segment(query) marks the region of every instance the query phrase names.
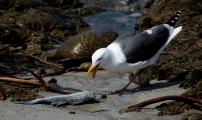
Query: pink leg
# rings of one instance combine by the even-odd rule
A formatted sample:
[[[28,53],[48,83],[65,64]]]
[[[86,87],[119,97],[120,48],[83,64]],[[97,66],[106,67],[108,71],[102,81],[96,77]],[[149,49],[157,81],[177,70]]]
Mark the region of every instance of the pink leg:
[[[135,74],[131,72],[129,75],[129,81],[123,88],[116,90],[109,94],[117,94],[122,95],[123,93],[131,83],[133,83],[141,87],[142,86],[148,86],[151,84],[148,82],[143,82],[143,79],[142,81],[140,74],[141,76],[142,71],[141,73],[141,70],[136,73]]]
[[[116,90],[109,94],[117,94],[122,95],[123,93],[126,89],[131,83],[135,83],[136,85],[136,80],[138,73],[135,74],[131,73],[129,75],[129,81],[123,88]]]
[[[143,87],[150,86],[150,82],[148,81],[144,81],[142,78],[142,72],[140,71],[137,77],[138,77],[138,79],[131,81],[140,87]]]

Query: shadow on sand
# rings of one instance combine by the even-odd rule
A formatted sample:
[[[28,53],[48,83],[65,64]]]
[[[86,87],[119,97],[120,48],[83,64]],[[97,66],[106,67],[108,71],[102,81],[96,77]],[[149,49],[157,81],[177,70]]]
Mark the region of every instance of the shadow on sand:
[[[122,94],[125,95],[132,94],[136,92],[145,91],[149,91],[159,89],[165,88],[176,85],[180,84],[180,81],[172,82],[158,81],[160,82],[152,83],[148,86],[138,87],[130,89],[126,89],[126,91]]]

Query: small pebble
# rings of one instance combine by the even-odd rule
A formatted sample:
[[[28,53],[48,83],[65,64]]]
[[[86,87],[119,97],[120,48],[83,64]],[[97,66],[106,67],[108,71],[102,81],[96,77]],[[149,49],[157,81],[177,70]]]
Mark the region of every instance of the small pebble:
[[[70,111],[69,114],[76,114],[76,112],[72,111]]]

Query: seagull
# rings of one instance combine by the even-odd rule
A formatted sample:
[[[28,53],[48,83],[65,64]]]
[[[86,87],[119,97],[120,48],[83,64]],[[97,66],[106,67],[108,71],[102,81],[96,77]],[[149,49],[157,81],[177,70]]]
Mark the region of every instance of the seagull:
[[[158,59],[160,55],[169,44],[174,37],[182,30],[182,26],[176,27],[174,27],[174,26],[181,14],[181,11],[177,11],[165,24],[161,24],[145,30],[139,33],[126,34],[126,33],[119,36],[115,41],[110,44],[105,48],[101,48],[95,51],[92,56],[92,64],[89,69],[88,71],[88,75],[90,78],[94,78],[99,67],[99,66],[103,68],[105,70],[110,72],[121,73],[129,73],[129,83],[121,89],[118,90],[113,93],[120,93],[120,94],[132,83],[138,84],[139,86],[142,82],[140,80],[138,81],[135,79],[138,77],[141,72],[141,70],[155,63]]]

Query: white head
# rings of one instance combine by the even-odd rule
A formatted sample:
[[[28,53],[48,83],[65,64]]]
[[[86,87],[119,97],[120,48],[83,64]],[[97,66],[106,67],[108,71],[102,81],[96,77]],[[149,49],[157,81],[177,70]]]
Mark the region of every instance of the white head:
[[[109,49],[105,48],[101,48],[97,50],[93,53],[92,58],[92,64],[88,71],[89,76],[91,72],[92,73],[92,77],[94,78],[97,70],[99,66],[99,65],[104,68],[106,67],[104,66],[108,65],[105,63],[109,63],[111,59],[111,53]]]

